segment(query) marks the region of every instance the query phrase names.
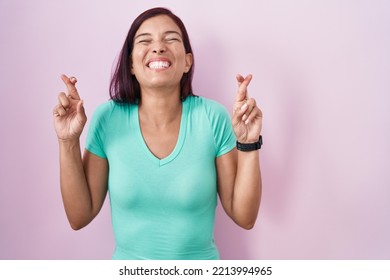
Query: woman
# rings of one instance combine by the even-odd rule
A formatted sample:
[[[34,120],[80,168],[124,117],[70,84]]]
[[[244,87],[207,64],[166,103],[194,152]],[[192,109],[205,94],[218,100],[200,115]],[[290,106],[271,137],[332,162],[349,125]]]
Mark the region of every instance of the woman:
[[[113,225],[116,244],[113,259],[218,259],[219,255],[213,239],[214,220],[218,194],[225,212],[240,226],[247,229],[252,228],[257,218],[261,194],[261,181],[258,150],[261,145],[262,114],[253,99],[247,97],[247,87],[252,77],[237,75],[238,91],[231,122],[225,109],[216,102],[193,95],[191,84],[194,66],[194,59],[187,32],[181,20],[167,9],[155,8],[143,13],[133,22],[123,47],[110,87],[111,100],[97,108],[90,124],[85,151],[81,156],[79,138],[87,119],[76,86],[76,78],[62,75],[62,79],[67,87],[67,93],[59,93],[58,104],[54,109],[54,120],[60,148],[60,184],[65,210],[71,227],[76,230],[84,227],[98,214],[109,190]]]

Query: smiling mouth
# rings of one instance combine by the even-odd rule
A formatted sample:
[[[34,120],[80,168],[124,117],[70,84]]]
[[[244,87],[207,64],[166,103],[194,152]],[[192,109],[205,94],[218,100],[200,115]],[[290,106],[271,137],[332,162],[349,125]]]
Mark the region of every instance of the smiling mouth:
[[[171,64],[167,61],[153,61],[149,63],[148,66],[151,69],[164,69],[169,67],[170,65]]]

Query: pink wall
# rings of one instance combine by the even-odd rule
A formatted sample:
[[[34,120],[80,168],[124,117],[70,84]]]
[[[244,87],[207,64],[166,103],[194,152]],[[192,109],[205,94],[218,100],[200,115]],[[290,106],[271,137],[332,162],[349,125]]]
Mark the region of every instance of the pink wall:
[[[191,37],[196,59],[195,89],[197,94],[218,100],[230,108],[235,94],[235,73],[254,73],[250,94],[256,98],[264,113],[264,148],[261,153],[264,188],[260,214],[256,227],[250,231],[239,230],[218,208],[216,237],[223,259],[390,259],[390,109],[390,17],[390,3],[386,1],[289,1],[285,0],[273,1],[242,0],[238,2],[220,1],[62,1],[26,1],[2,0],[0,4],[0,78],[2,107],[0,111],[1,151],[0,172],[0,259],[107,259],[111,257],[113,242],[108,203],[94,222],[79,232],[72,231],[66,221],[59,190],[58,151],[51,116],[57,93],[64,88],[59,78],[60,73],[76,75],[89,117],[97,105],[109,99],[107,91],[111,68],[132,20],[143,10],[158,5],[169,7],[185,21]]]

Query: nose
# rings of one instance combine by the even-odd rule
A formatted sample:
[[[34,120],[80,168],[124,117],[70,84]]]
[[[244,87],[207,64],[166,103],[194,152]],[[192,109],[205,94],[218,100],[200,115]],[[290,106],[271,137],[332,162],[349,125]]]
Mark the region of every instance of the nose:
[[[153,53],[159,54],[163,54],[166,50],[166,49],[165,45],[161,42],[157,43],[153,46]]]
[[[165,51],[165,49],[161,48],[155,48],[153,51],[153,53],[159,54],[163,54]]]

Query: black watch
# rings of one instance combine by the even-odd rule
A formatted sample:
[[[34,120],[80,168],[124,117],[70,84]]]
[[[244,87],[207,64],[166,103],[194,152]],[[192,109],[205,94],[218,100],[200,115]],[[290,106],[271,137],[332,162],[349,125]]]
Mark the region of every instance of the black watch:
[[[259,148],[260,150],[263,143],[262,137],[260,134],[258,141],[253,143],[241,143],[237,141],[236,146],[239,151],[245,151],[243,152],[258,150]]]

